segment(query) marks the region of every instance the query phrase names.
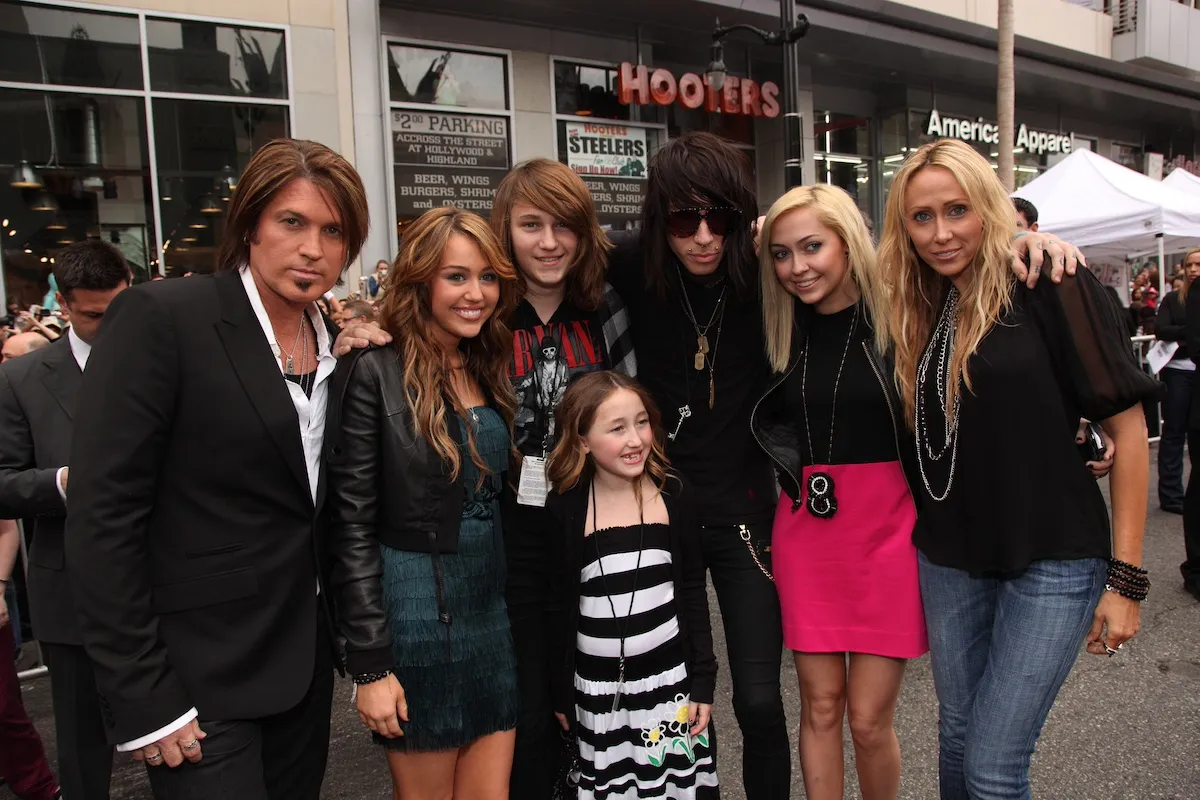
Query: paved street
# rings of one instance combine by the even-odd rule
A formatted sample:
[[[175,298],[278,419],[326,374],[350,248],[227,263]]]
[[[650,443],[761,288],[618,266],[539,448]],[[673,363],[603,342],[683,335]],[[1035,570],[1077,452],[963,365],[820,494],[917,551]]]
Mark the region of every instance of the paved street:
[[[1156,473],[1151,474],[1151,511],[1147,526],[1146,561],[1155,585],[1144,607],[1141,635],[1116,659],[1082,655],[1048,721],[1033,766],[1034,797],[1061,800],[1195,800],[1200,797],[1200,604],[1182,591],[1177,567],[1183,553],[1180,518],[1161,512],[1153,500]],[[911,664],[899,705],[897,724],[904,751],[902,798],[937,797],[936,706],[927,658]],[[323,797],[332,800],[384,800],[390,796],[382,755],[372,746],[348,704],[349,685],[339,686],[329,767]],[[714,718],[721,727],[720,773],[728,800],[745,798],[740,785],[740,738],[729,703],[730,689],[723,659]],[[114,779],[112,800],[131,800],[150,797],[143,771],[121,758]],[[47,681],[39,680],[27,685],[26,700],[53,756],[53,730]],[[782,678],[791,727],[798,725],[799,701],[792,664],[785,662]],[[857,796],[851,748],[847,747],[847,797]],[[793,797],[805,797],[796,766]],[[723,655],[724,637],[715,618],[718,652]],[[12,800],[13,794],[0,788],[0,800]]]

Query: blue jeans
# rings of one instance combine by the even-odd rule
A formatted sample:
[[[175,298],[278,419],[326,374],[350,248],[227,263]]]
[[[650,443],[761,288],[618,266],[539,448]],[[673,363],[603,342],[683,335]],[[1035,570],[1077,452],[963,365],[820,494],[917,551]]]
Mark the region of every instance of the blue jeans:
[[[939,776],[941,800],[1027,800],[1031,797],[1028,772],[1035,744],[1056,697],[1072,667],[1089,628],[1106,579],[1107,566],[1103,558],[1037,561],[1015,577],[1002,579],[974,577],[962,570],[937,566],[919,554],[919,578],[930,643],[933,673],[939,705]]]

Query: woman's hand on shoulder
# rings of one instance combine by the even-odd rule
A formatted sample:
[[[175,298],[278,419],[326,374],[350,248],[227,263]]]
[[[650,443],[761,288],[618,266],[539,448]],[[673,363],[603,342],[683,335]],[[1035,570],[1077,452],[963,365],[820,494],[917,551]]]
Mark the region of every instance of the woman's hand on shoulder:
[[[340,358],[353,350],[366,348],[373,344],[381,346],[388,344],[392,341],[392,336],[382,329],[377,323],[359,320],[349,325],[339,333],[333,344],[333,355]]]
[[[1048,270],[1052,281],[1059,284],[1065,275],[1074,276],[1079,266],[1087,267],[1086,259],[1078,248],[1069,244],[1053,234],[1040,232],[1022,232],[1013,240],[1012,247],[1013,258],[1011,269],[1016,278],[1024,283],[1031,289],[1036,285],[1040,274]],[[1029,267],[1024,263],[1029,259]]]
[[[389,673],[385,678],[372,683],[357,686],[356,706],[360,719],[368,728],[386,738],[397,738],[403,735],[399,722],[408,722],[408,710],[405,693],[395,676]]]

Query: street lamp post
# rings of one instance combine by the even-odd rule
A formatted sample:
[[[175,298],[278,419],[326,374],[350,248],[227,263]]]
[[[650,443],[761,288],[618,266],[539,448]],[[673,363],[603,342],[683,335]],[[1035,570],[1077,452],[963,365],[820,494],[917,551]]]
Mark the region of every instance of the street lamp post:
[[[723,38],[734,30],[745,30],[759,36],[765,44],[783,46],[783,108],[785,143],[785,188],[790,189],[803,184],[803,148],[802,119],[799,109],[799,95],[800,91],[798,41],[806,35],[811,25],[806,15],[796,13],[794,0],[780,0],[780,31],[767,31],[745,24],[721,26],[719,20],[712,36],[711,61],[705,73],[709,84],[716,93],[722,89],[727,72],[723,57]]]

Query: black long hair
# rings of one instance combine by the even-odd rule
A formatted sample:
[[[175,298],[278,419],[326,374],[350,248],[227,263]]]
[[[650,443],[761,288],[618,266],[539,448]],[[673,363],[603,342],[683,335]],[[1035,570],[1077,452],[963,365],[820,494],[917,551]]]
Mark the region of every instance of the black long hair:
[[[650,160],[648,185],[643,207],[643,225],[641,239],[647,288],[661,296],[665,296],[675,258],[668,241],[667,217],[671,207],[730,206],[741,212],[725,236],[723,260],[731,286],[740,300],[752,297],[758,282],[758,265],[753,246],[751,227],[758,214],[751,164],[743,151],[731,142],[708,132],[691,132],[667,142]]]

